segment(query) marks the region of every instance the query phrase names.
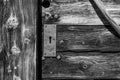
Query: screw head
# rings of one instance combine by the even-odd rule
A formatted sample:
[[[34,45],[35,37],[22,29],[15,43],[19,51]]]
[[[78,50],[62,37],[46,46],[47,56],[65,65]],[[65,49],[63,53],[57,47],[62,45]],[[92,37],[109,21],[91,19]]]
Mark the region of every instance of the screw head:
[[[45,60],[45,57],[42,57],[42,60]]]

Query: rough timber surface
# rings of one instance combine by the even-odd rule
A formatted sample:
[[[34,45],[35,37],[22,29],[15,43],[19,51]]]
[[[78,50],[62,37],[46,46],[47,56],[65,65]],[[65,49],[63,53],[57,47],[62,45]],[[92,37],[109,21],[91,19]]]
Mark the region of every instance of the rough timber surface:
[[[119,50],[120,48],[119,43],[120,45],[120,40],[107,30],[106,29],[103,25],[99,25],[95,26],[95,25],[88,26],[84,25],[76,26],[62,26],[64,25],[60,26],[61,25],[57,26],[57,55],[61,55],[61,59],[59,60],[54,58],[50,58],[46,59],[42,62],[42,73],[44,78],[52,77],[53,78],[93,78],[106,77],[104,78],[117,77],[115,78],[119,77],[120,67],[120,61],[119,63],[120,56],[119,58],[120,53]]]
[[[46,58],[46,59],[42,61],[42,77],[45,78],[51,78],[70,79],[74,78],[75,79],[84,79],[89,78],[87,79],[94,78],[120,78],[120,38],[119,38],[106,28],[106,26],[110,26],[109,24],[103,25],[103,24],[98,17],[96,13],[92,7],[89,1],[90,0],[53,0],[52,4],[51,2],[51,7],[46,9],[43,8],[43,13],[48,13],[59,14],[59,20],[51,22],[56,24],[57,26],[57,41],[56,45],[57,55],[61,56],[61,59],[53,58]],[[107,1],[108,0],[101,0],[104,2],[105,8],[106,10],[113,19],[118,24],[120,24],[120,5],[118,1],[116,4],[115,0],[111,0]],[[49,20],[45,20],[44,23],[49,23]]]
[[[0,27],[0,31],[2,31],[2,39],[3,46],[5,50],[4,54],[7,54],[5,58],[6,60],[6,62],[4,68],[5,68],[4,73],[4,79],[0,79],[1,80],[35,80],[36,78],[36,46],[35,48],[36,42],[36,35],[35,37],[36,29],[36,5],[37,0],[0,0],[0,6],[3,6],[3,12],[0,12],[1,15],[0,16],[1,17],[0,20],[4,20],[2,21],[2,25]],[[10,19],[10,23],[8,25],[7,23]],[[0,23],[1,25],[1,21]],[[2,30],[1,28],[2,26]]]
[[[103,50],[103,52],[106,51],[120,51],[120,39],[109,31],[109,30],[106,29],[105,26],[101,25],[80,25],[76,26],[72,25],[58,25],[57,28],[57,44],[56,42],[57,47],[57,51],[67,51],[71,50],[86,51],[95,51],[97,50],[102,52]]]
[[[63,56],[61,60],[55,59],[50,58],[43,62],[43,66],[42,70],[43,70],[42,74],[44,78],[51,77],[56,78],[54,77],[63,78],[68,78],[66,77],[71,78],[69,77],[74,78],[98,78],[102,77],[109,78],[119,78],[120,74],[119,75],[120,71],[120,67],[119,62],[120,58],[114,55],[110,55],[110,53],[108,57],[108,54],[106,57],[105,55],[97,56],[99,55],[95,56],[96,55],[92,56],[88,55],[89,56],[84,55],[86,56]],[[67,54],[69,54],[68,52]],[[86,54],[85,52],[84,54]]]
[[[53,2],[51,2],[51,6],[48,8],[46,8],[42,7],[42,15],[44,15],[45,13],[56,14],[57,14],[61,17],[57,20],[53,21],[54,23],[59,24],[73,24],[77,25],[78,24],[83,25],[81,24],[86,25],[103,25],[102,21],[99,19],[94,9],[90,3],[89,0],[85,0],[81,1],[77,0],[78,1],[74,0],[70,0],[74,2],[68,3],[70,2],[67,2],[65,4],[64,0],[63,1],[61,4],[61,1],[57,0],[53,0]],[[120,6],[118,2],[114,3],[116,2],[112,2],[108,1],[107,3],[107,0],[102,0],[104,1],[103,3],[105,7],[105,9],[116,22],[116,23],[120,24]],[[48,22],[50,21],[48,20],[47,20]],[[52,21],[51,19],[50,23]],[[66,1],[68,0],[65,0]],[[46,20],[45,21],[46,23]]]

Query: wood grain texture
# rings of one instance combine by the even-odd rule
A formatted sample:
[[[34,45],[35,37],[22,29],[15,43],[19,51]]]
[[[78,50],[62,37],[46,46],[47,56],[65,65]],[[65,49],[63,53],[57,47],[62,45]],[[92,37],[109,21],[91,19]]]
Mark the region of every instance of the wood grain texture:
[[[94,55],[92,56],[81,56],[75,55],[77,56],[70,55],[68,54],[70,53],[65,53],[69,55],[65,55],[61,57],[63,58],[61,60],[53,59],[46,59],[43,63],[42,74],[44,78],[80,78],[78,79],[85,78],[83,79],[88,78],[119,78],[119,69],[120,71],[119,62],[119,57],[118,57],[114,55],[110,55],[109,53],[109,57],[107,54],[107,56],[103,55],[97,56],[99,55],[95,56]],[[88,54],[86,53],[85,53],[83,54]],[[72,54],[74,54],[73,52]]]
[[[6,57],[6,61],[7,59],[5,66],[5,75],[4,80],[35,80],[36,78],[36,9],[37,0],[9,0],[5,1],[1,0],[2,3],[3,1],[4,9],[4,16],[3,14],[4,19],[3,19],[4,21],[2,25],[3,42],[4,44],[5,50],[7,54]]]
[[[107,24],[103,22],[106,21],[108,22],[108,24],[112,25],[108,27],[112,29],[112,30],[118,34],[118,36],[120,36],[119,32],[120,34],[120,29],[118,24],[114,21],[106,11],[104,6],[101,0],[95,0],[97,1],[91,0],[93,1],[89,0],[94,8],[94,9],[101,20],[104,24],[104,25]]]
[[[43,61],[42,62],[42,74],[43,78],[60,78],[60,79],[64,78],[68,79],[69,78],[79,78],[77,79],[85,78],[83,79],[90,78],[119,78],[120,70],[119,63],[119,55],[120,55],[119,51],[120,45],[119,47],[120,42],[119,38],[118,38],[115,36],[102,25],[62,25],[58,25],[57,28],[57,44],[56,42],[57,48],[57,55],[61,56],[61,59],[59,60],[55,58],[47,58]]]
[[[45,17],[43,18],[44,22],[45,23],[49,23],[64,24],[73,24],[78,25],[76,24],[83,25],[103,25],[102,21],[99,19],[94,9],[89,1],[89,0],[84,1],[84,0],[83,1],[79,0],[81,1],[77,0],[78,1],[74,0],[65,0],[65,2],[62,0],[63,1],[55,0],[57,2],[52,1],[54,2],[51,2],[51,6],[48,8],[43,8],[42,6],[42,13],[43,17],[46,14],[51,18],[45,18]],[[120,18],[119,15],[120,11],[119,8],[120,10],[120,5],[118,4],[110,3],[110,1],[106,2],[104,2],[104,5],[107,12],[117,24],[120,24],[119,22]],[[60,17],[58,18],[50,17],[50,15],[52,16],[57,15]],[[68,2],[71,1],[71,3]]]
[[[83,25],[73,26],[75,25],[71,26],[73,25],[68,26],[70,25],[66,26],[62,25],[63,26],[57,26],[57,51],[63,51],[72,50],[87,51],[91,50],[95,51],[93,50],[108,51],[119,51],[120,45],[119,47],[120,42],[119,38],[118,38],[108,30],[107,30],[105,26],[101,25],[96,26],[94,25],[88,25],[90,26]]]
[[[107,28],[111,26],[106,22],[107,21],[103,21],[108,24],[104,25],[95,12],[89,1],[89,0],[62,0],[61,1],[57,0],[53,0],[50,7],[48,8],[43,8],[43,13],[47,14],[49,17],[43,17],[49,20],[42,21],[45,23],[56,24],[57,26],[57,35],[56,40],[57,38],[56,46],[56,50],[57,56],[60,56],[60,58],[55,58],[49,57],[51,58],[45,58],[42,62],[42,76],[43,78],[52,79],[76,79],[105,78],[109,79],[116,78],[120,78],[120,48],[120,38],[116,36],[113,30]],[[104,3],[105,8],[107,12],[118,25],[119,23],[119,13],[120,7],[119,3],[113,2],[114,0],[109,1],[101,0],[106,3]],[[55,17],[56,13],[60,17]],[[50,16],[54,16],[52,19]]]

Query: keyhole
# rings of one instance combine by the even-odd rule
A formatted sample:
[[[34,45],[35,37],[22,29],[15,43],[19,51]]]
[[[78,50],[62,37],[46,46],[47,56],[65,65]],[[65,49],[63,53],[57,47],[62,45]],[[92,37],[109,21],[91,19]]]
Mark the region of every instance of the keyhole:
[[[52,39],[51,35],[50,37],[49,35],[49,43],[51,43]]]

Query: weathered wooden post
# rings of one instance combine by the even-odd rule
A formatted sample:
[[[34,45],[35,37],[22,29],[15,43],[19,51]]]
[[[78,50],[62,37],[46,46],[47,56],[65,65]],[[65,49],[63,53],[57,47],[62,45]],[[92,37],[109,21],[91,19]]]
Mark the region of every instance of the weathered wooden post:
[[[36,8],[37,0],[2,0],[0,1],[3,6],[3,13],[0,13],[1,14],[2,14],[4,19],[0,18],[3,20],[2,29],[2,34],[3,40],[1,40],[4,46],[6,53],[7,53],[6,58],[5,71],[4,80],[35,80],[36,78]]]

